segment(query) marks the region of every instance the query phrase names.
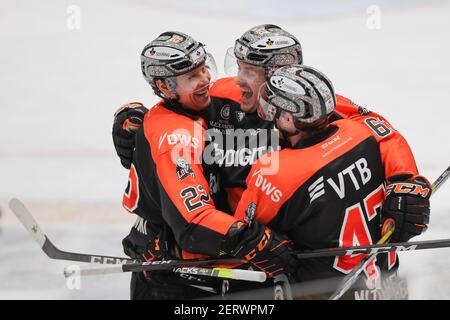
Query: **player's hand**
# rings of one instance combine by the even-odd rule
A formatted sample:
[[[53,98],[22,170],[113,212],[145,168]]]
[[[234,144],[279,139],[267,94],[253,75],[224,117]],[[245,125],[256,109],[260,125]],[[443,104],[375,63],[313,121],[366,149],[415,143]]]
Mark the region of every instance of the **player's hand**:
[[[390,242],[405,242],[413,237],[421,234],[427,230],[430,216],[430,203],[429,199],[432,192],[431,186],[427,179],[421,176],[414,176],[409,174],[391,176],[388,180],[389,183],[386,188],[386,198],[382,208],[382,219],[383,227],[388,219],[393,219],[395,223],[395,230],[391,238]]]
[[[138,232],[134,227],[129,235],[123,239],[122,243],[125,254],[131,257],[131,258],[149,262],[157,260],[164,260],[165,258],[169,258],[165,249],[166,247],[166,243],[161,242],[161,234],[155,234],[150,228],[146,228],[147,235]],[[155,284],[159,284],[167,282],[168,279],[177,278],[170,270],[155,270],[150,272],[144,271],[143,274],[147,280]]]
[[[114,121],[112,131],[112,136],[115,149],[121,161],[123,167],[129,169],[131,165],[133,155],[133,151],[135,147],[135,133],[142,124],[144,116],[148,109],[138,102],[132,102],[123,105],[117,110],[114,116]]]
[[[236,257],[240,258],[247,262],[255,269],[265,272],[269,278],[281,274],[286,274],[290,279],[294,278],[298,268],[299,262],[293,254],[292,245],[291,241],[253,220],[250,226],[246,224],[238,223],[232,226],[227,236],[229,236],[231,241],[227,243],[235,248],[228,248],[225,244],[225,251]]]

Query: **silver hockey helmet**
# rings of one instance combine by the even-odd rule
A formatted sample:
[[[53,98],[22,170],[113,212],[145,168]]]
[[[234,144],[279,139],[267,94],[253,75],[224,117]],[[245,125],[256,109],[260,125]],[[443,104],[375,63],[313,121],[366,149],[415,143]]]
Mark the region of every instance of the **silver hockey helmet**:
[[[234,47],[228,49],[225,61],[225,71],[230,75],[234,73],[234,69],[236,64],[235,59],[254,65],[262,67],[269,71],[279,67],[295,63],[302,64],[303,60],[301,44],[297,38],[288,32],[275,25],[269,24],[264,24],[252,28],[244,33],[240,38],[236,40]]]
[[[335,93],[331,82],[323,73],[311,67],[302,65],[295,64],[276,69],[259,91],[258,115],[264,120],[271,121],[280,116],[282,111],[291,113],[295,122],[311,123],[317,120],[324,118],[334,110],[336,103]]]
[[[203,63],[208,62],[215,68],[215,63],[213,58],[210,54],[206,52],[204,45],[184,33],[168,31],[161,34],[154,40],[145,46],[141,54],[141,68],[143,75],[146,80],[152,87],[156,94],[161,94],[155,83],[155,79],[169,79],[186,73],[196,68]]]

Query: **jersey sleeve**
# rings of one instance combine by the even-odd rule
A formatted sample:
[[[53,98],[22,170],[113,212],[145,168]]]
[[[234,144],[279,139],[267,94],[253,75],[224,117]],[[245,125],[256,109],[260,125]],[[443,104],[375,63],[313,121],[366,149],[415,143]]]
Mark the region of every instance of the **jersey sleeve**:
[[[372,116],[361,117],[360,121],[366,125],[378,142],[380,150],[383,165],[385,172],[385,176],[386,180],[393,175],[403,173],[409,173],[415,175],[419,174],[413,154],[409,145],[405,138],[388,123],[384,118],[372,115]]]
[[[238,204],[241,198],[244,191],[244,188],[236,187],[234,188],[226,188],[227,200],[231,210],[233,211],[231,212],[235,212]]]
[[[185,158],[179,157],[174,160],[170,151],[160,155],[156,160],[156,171],[161,186],[160,191],[162,216],[174,232],[174,236],[181,248],[189,252],[198,253],[202,253],[214,256],[218,255],[222,239],[236,219],[230,215],[216,209],[210,196],[210,192],[208,184],[203,174],[201,165],[197,163],[193,163],[193,157],[191,156]]]
[[[417,174],[417,169],[414,157],[409,145],[402,135],[397,131],[394,128],[386,118],[379,114],[369,110],[355,103],[349,99],[337,94],[337,103],[335,111],[342,117],[351,119],[358,122],[363,123],[368,127],[372,134],[378,141],[382,158],[386,179],[395,174],[402,173],[406,173]]]
[[[267,225],[277,214],[285,200],[280,200],[284,192],[286,195],[290,192],[286,186],[286,190],[278,189],[274,186],[282,187],[283,185],[280,179],[275,175],[265,176],[264,174],[265,163],[264,159],[267,159],[268,155],[265,155],[253,164],[246,181],[247,187],[243,193],[235,212],[235,218],[248,223],[254,219],[263,224]],[[260,191],[264,188],[264,192]]]

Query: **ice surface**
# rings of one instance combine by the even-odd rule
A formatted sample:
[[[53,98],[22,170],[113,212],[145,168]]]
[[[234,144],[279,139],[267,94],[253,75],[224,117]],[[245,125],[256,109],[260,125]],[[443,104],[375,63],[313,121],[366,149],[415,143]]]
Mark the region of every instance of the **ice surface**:
[[[81,290],[67,290],[62,274],[63,266],[70,264],[48,260],[8,210],[7,201],[12,197],[17,197],[32,205],[38,220],[57,245],[64,249],[121,255],[120,241],[133,221],[120,209],[120,201],[127,174],[121,167],[113,149],[110,134],[113,111],[121,104],[130,101],[141,101],[149,106],[156,101],[140,73],[139,54],[144,45],[158,34],[169,29],[183,31],[206,43],[221,68],[225,51],[243,31],[257,24],[268,23],[278,24],[298,36],[303,45],[305,63],[317,67],[331,78],[338,92],[386,116],[408,140],[414,152],[421,172],[433,181],[449,164],[450,154],[448,128],[450,92],[450,47],[448,40],[450,5],[449,1],[247,1],[227,1],[227,7],[223,9],[223,1],[161,1],[27,1],[19,0],[2,4],[0,15],[0,106],[2,113],[0,133],[0,206],[4,214],[0,221],[0,298],[89,299],[128,298],[128,275],[85,278]],[[401,254],[402,272],[408,277],[412,299],[450,299],[450,248]],[[446,197],[450,190],[448,183],[435,195],[429,232],[416,240],[450,238],[450,206]],[[367,7],[374,4],[380,7],[381,29],[369,29]],[[71,30],[67,27],[71,4],[80,8],[81,29]]]

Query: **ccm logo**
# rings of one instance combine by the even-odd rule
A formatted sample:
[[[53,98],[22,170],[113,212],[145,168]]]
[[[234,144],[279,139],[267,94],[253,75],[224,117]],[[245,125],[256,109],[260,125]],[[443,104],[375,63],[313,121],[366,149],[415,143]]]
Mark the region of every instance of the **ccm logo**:
[[[426,187],[421,187],[420,185],[408,183],[393,183],[395,184],[388,185],[386,195],[388,195],[392,192],[396,193],[397,194],[402,194],[400,193],[406,194],[419,195],[425,198],[427,197],[430,191],[430,189]]]

